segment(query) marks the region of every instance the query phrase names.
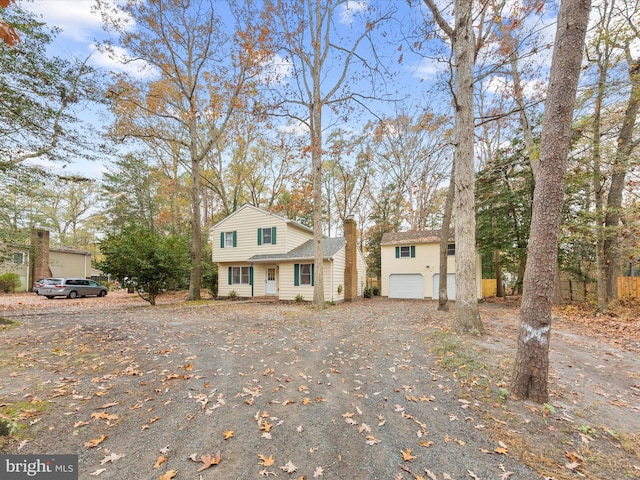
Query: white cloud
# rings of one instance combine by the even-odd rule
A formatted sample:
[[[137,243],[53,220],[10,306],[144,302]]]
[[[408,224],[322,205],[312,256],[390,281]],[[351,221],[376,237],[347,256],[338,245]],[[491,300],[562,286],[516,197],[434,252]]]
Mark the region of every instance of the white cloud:
[[[262,75],[262,80],[264,83],[275,84],[282,84],[286,83],[286,79],[292,76],[293,72],[293,65],[290,60],[286,59],[281,56],[276,54],[269,61],[264,63],[263,66],[265,70]]]
[[[513,80],[511,77],[501,76],[492,76],[490,79],[482,84],[483,91],[499,95],[513,95]],[[521,79],[521,84],[524,98],[536,98],[544,93],[546,84],[542,79],[535,79],[527,80]]]
[[[344,4],[342,6],[342,11],[340,14],[339,19],[340,23],[348,24],[352,24],[354,20],[354,17],[366,11],[369,7],[369,0],[349,0]]]
[[[309,131],[308,126],[301,122],[289,122],[288,124],[277,127],[277,130],[282,133],[294,135],[299,137],[304,135],[308,135]]]
[[[68,37],[75,41],[81,42],[90,40],[94,36],[94,32],[101,28],[100,20],[99,16],[91,12],[91,8],[94,3],[94,0],[36,0],[32,3],[26,3],[24,7],[37,15],[41,15],[44,22],[51,26],[56,26],[62,29],[61,36]]]
[[[432,59],[426,57],[421,59],[417,65],[414,70],[414,76],[420,79],[421,81],[426,80],[434,79],[438,74],[448,69],[448,64]]]
[[[104,68],[114,72],[123,72],[140,79],[147,79],[156,77],[159,73],[143,60],[138,60],[132,61],[124,48],[116,46],[112,47],[110,53],[104,52],[98,49],[94,44],[90,44],[90,50],[92,51],[91,60],[91,64],[97,67]]]

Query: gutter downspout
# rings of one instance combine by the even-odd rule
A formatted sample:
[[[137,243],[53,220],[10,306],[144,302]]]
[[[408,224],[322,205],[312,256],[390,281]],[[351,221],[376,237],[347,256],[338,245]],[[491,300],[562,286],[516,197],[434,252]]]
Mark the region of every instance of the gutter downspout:
[[[329,258],[330,264],[330,292],[331,290],[330,298],[330,302],[334,302],[334,297],[333,299],[334,291],[333,285],[334,277],[334,263],[333,258]]]
[[[25,291],[30,293],[32,286],[33,282],[32,278],[30,278],[32,274],[31,267],[31,260],[30,256],[31,250],[29,247],[27,250],[26,272],[27,284],[25,287]]]

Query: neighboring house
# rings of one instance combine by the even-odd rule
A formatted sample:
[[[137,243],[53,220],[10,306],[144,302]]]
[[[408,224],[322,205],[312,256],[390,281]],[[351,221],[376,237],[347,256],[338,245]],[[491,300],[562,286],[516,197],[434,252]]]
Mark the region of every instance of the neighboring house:
[[[215,225],[211,229],[212,261],[218,264],[218,297],[228,297],[233,292],[240,297],[252,297],[273,296],[281,300],[295,300],[300,295],[305,300],[312,301],[315,281],[313,242],[313,230],[296,222],[249,205],[245,205]],[[348,301],[362,295],[366,279],[366,265],[363,255],[356,246],[356,234],[355,221],[351,219],[345,222],[345,237],[323,239],[324,299],[331,302]]]
[[[27,291],[31,289],[35,281],[41,278],[52,277],[78,277],[87,278],[101,273],[91,267],[91,253],[73,248],[49,248],[49,231],[33,229],[31,239],[31,246],[12,246],[6,247],[9,254],[9,260],[0,264],[0,274],[9,273],[15,273],[19,275],[21,283],[20,291]]]
[[[437,299],[439,286],[440,230],[435,230],[422,231],[384,233],[381,242],[381,294],[390,298],[406,298],[419,299],[428,298]],[[455,244],[452,239],[448,245],[447,278],[447,291],[449,299],[455,299]],[[476,278],[478,299],[482,297],[481,269],[480,257],[478,254],[476,265]]]

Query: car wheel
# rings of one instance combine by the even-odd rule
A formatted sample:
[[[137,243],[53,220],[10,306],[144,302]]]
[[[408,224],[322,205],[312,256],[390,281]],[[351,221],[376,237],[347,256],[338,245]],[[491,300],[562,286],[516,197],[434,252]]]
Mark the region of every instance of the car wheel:
[[[107,295],[107,292],[105,290],[101,290],[98,295],[99,297],[103,297]]]
[[[69,291],[68,298],[73,299],[77,297],[78,295],[76,291],[71,291],[70,293]]]

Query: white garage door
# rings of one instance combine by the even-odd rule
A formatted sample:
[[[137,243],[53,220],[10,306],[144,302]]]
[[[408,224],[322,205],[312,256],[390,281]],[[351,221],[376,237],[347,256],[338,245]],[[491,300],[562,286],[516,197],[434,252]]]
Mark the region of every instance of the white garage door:
[[[447,295],[449,300],[455,299],[456,292],[455,285],[455,273],[447,273]],[[433,274],[432,287],[432,299],[439,299],[439,273]]]
[[[424,281],[421,274],[391,274],[389,277],[389,298],[424,299]]]

